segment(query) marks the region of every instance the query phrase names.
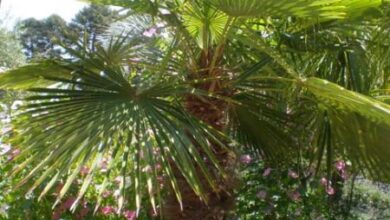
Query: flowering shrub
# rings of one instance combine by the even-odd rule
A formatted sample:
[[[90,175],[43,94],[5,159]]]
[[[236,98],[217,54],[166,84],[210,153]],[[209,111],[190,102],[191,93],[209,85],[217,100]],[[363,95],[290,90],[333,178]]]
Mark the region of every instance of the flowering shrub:
[[[339,211],[334,208],[336,189],[336,184],[328,181],[326,177],[314,178],[313,175],[306,171],[299,171],[293,166],[282,169],[278,169],[267,166],[260,160],[255,160],[251,157],[251,161],[245,159],[251,156],[249,156],[241,157],[242,168],[241,172],[243,185],[237,193],[237,213],[241,219],[319,219],[330,219],[336,215],[339,215]],[[335,165],[335,170],[345,174],[347,173],[345,162],[338,161]]]
[[[96,187],[91,187],[86,194],[77,207],[73,207],[77,199],[77,193],[84,179],[90,172],[90,168],[86,166],[81,168],[78,178],[71,184],[69,193],[56,205],[53,207],[56,202],[57,197],[64,186],[63,180],[58,180],[52,190],[38,202],[38,197],[43,190],[44,184],[36,190],[27,194],[29,189],[24,188],[25,186],[15,189],[21,179],[16,177],[11,179],[5,179],[9,172],[17,166],[12,163],[14,158],[18,156],[22,152],[17,147],[13,146],[9,143],[9,139],[12,135],[13,129],[8,125],[8,121],[2,120],[0,124],[0,219],[22,219],[27,216],[31,219],[50,219],[54,220],[63,219],[123,219],[127,220],[144,219],[151,219],[158,214],[149,211],[151,207],[144,207],[137,216],[134,203],[129,197],[125,202],[125,208],[120,212],[116,209],[119,198],[119,188],[123,178],[121,176],[113,177],[111,181],[107,184],[107,189],[102,193],[103,200],[101,205],[96,210],[97,200],[97,196],[102,185],[103,180],[106,174],[109,158],[104,158],[99,165],[100,172],[92,179]],[[28,167],[22,171],[21,176],[27,175],[30,168]],[[130,181],[126,181],[125,188],[130,189],[131,185]],[[144,168],[146,173],[149,168]],[[148,204],[146,200],[143,204]]]
[[[119,213],[117,209],[118,197],[119,193],[117,188],[119,186],[114,179],[107,189],[103,194],[104,201],[100,207],[96,209],[98,191],[100,186],[98,183],[95,188],[88,191],[86,195],[79,203],[76,209],[73,210],[73,206],[77,198],[77,192],[80,186],[81,180],[77,179],[71,186],[70,193],[66,194],[66,197],[53,208],[57,197],[64,185],[63,182],[58,182],[56,186],[42,200],[38,201],[38,197],[43,188],[27,195],[26,194],[27,189],[23,188],[16,190],[12,190],[18,180],[14,182],[6,181],[1,182],[0,190],[5,193],[0,194],[0,219],[20,219],[27,215],[34,219],[51,219],[53,220],[66,219],[123,219],[128,220],[143,219],[152,219],[152,213],[149,212],[150,207],[144,207],[137,218],[135,209],[130,200],[125,201],[125,209]],[[0,175],[3,177],[8,170],[4,165],[8,158],[4,154],[0,159]],[[86,174],[88,168],[83,168],[80,173],[80,177]],[[98,180],[103,177],[97,177],[96,183]]]

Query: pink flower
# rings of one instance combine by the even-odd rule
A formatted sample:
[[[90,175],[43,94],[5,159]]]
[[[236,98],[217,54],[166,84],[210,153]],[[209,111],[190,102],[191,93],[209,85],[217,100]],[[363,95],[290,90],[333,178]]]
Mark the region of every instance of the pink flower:
[[[7,144],[0,144],[0,156],[3,155],[7,154],[11,149],[11,145]]]
[[[157,176],[157,178],[156,178],[159,184],[160,184],[160,188],[164,188],[164,177],[162,176]]]
[[[80,170],[80,174],[84,176],[85,175],[87,175],[90,171],[90,170],[87,166],[83,166]]]
[[[106,206],[101,209],[103,215],[110,215],[114,213],[115,211],[115,209],[111,206]]]
[[[290,178],[297,179],[299,176],[295,171],[289,170],[288,175]]]
[[[123,216],[128,220],[132,220],[136,219],[136,213],[135,211],[127,210],[125,212],[124,210]]]
[[[113,193],[111,191],[107,190],[103,192],[102,195],[103,198],[107,198]]]
[[[259,191],[256,195],[257,197],[261,199],[265,199],[267,196],[267,192],[263,190]]]
[[[329,195],[334,195],[335,193],[335,189],[333,187],[329,186],[328,186],[326,190],[326,193]]]
[[[107,172],[108,165],[109,161],[107,158],[103,158],[101,162],[100,163],[100,168],[101,172]]]
[[[153,154],[156,156],[160,155],[160,148],[154,148],[153,150]]]
[[[345,170],[346,164],[343,160],[338,160],[340,161],[337,161],[335,166],[338,171],[340,171],[340,172]]]
[[[67,199],[61,206],[61,207],[65,209],[69,209],[73,204],[76,200],[74,197],[71,197]]]
[[[297,191],[292,191],[294,192],[290,192],[288,195],[291,200],[296,201],[300,200],[301,196],[301,194]]]
[[[11,153],[13,157],[15,157],[21,153],[21,150],[19,149],[14,149]]]
[[[294,214],[297,216],[300,216],[302,214],[302,210],[303,209],[299,208],[297,209],[296,210]]]
[[[150,165],[146,165],[142,170],[142,172],[149,173],[152,171],[152,167]]]
[[[344,170],[340,172],[340,175],[343,180],[347,180],[349,177],[346,171]]]
[[[269,175],[271,173],[272,169],[270,168],[266,168],[263,173],[263,177],[265,177]]]
[[[123,177],[124,176],[117,176],[114,180],[117,185],[120,185],[122,181]]]
[[[144,37],[145,36],[148,37],[153,37],[155,34],[156,36],[157,30],[156,28],[150,28],[146,30],[143,32]]]
[[[10,152],[7,153],[9,153],[8,158],[9,161],[11,161],[17,156],[21,153],[20,149],[15,149]]]
[[[61,213],[59,211],[55,211],[52,216],[52,219],[55,220],[59,220],[61,216]]]
[[[156,171],[157,170],[161,170],[162,168],[161,164],[159,163],[158,162],[155,166]]]
[[[249,165],[252,161],[252,159],[250,155],[246,154],[247,155],[242,155],[240,158],[240,162],[247,165],[248,163]]]
[[[12,131],[13,129],[10,127],[4,127],[6,128],[2,128],[1,131],[1,135],[5,135]]]
[[[328,178],[322,177],[320,181],[321,185],[327,186],[329,183],[327,179]]]

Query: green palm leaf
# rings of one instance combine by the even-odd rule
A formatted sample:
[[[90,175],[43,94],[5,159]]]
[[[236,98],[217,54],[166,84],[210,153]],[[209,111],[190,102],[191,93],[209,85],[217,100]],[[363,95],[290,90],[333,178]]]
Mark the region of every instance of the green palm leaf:
[[[389,160],[385,159],[390,157],[390,148],[388,144],[390,140],[388,135],[390,131],[390,106],[374,99],[345,89],[337,85],[321,79],[315,78],[310,78],[301,82],[305,88],[317,98],[321,112],[326,111],[329,119],[332,136],[332,143],[333,147],[343,154],[351,159],[355,167],[361,170],[373,179],[385,181],[390,181],[390,174],[389,170],[390,166]]]
[[[286,16],[309,17],[313,17],[329,19],[340,19],[358,11],[367,9],[369,7],[378,6],[383,2],[380,0],[321,0],[296,0],[292,1],[288,0],[212,0],[211,2],[219,9],[232,16]]]
[[[206,201],[204,186],[215,188],[215,181],[203,159],[205,155],[217,170],[222,171],[208,144],[211,139],[222,140],[226,137],[186,113],[175,97],[179,97],[183,94],[190,93],[192,89],[184,84],[178,84],[170,82],[155,84],[140,82],[134,83],[136,76],[132,76],[116,62],[106,63],[107,57],[114,57],[123,50],[108,49],[91,54],[86,54],[75,64],[63,65],[59,63],[52,66],[64,74],[56,78],[38,70],[33,75],[52,82],[55,86],[27,89],[32,94],[26,99],[26,103],[20,114],[18,123],[20,139],[15,140],[21,147],[23,151],[16,160],[20,161],[29,160],[28,164],[33,167],[20,183],[25,183],[38,177],[30,191],[42,185],[46,186],[40,197],[45,196],[60,178],[66,178],[65,184],[57,198],[57,203],[61,201],[74,181],[80,178],[80,170],[85,166],[90,167],[90,173],[84,177],[74,208],[87,191],[103,157],[112,158],[105,182],[114,175],[121,175],[122,179],[120,187],[121,193],[118,206],[122,209],[126,195],[133,197],[138,211],[141,205],[141,197],[148,196],[154,209],[160,201],[157,196],[158,176],[166,175],[180,203],[181,194],[175,179],[177,175],[172,171],[174,167],[179,170],[196,194]],[[17,77],[9,81],[18,85],[22,82]],[[125,190],[127,184],[131,185],[131,191]],[[53,178],[49,184],[44,184],[49,178]],[[21,169],[12,172],[15,176]],[[125,43],[118,40],[115,45]],[[130,182],[126,182],[126,177],[130,177]],[[162,171],[158,170],[158,166],[162,166]],[[195,166],[200,168],[199,174]]]
[[[31,64],[8,71],[0,74],[0,88],[5,89],[24,89],[43,84],[47,84],[51,82],[45,80],[45,77],[62,76],[67,75],[68,71],[65,66],[61,67],[54,61],[45,61],[35,64]]]
[[[197,4],[188,4],[184,6],[184,11],[183,15],[184,23],[190,35],[194,37],[202,49],[206,48],[213,43],[218,43],[221,39],[228,21],[228,17],[223,13],[210,7],[211,6]]]

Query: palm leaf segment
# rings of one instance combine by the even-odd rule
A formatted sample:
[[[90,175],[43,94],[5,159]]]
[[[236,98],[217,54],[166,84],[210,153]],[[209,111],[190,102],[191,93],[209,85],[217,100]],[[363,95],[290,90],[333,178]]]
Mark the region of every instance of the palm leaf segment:
[[[184,5],[183,22],[191,36],[195,38],[199,46],[203,49],[208,48],[212,43],[216,43],[220,41],[222,37],[224,30],[225,26],[228,21],[228,17],[224,13],[213,8],[208,5],[202,5],[194,3],[189,5],[189,3]]]
[[[315,125],[306,131],[311,132],[316,132],[316,137],[313,144],[317,149],[318,159],[321,163],[325,151],[327,152],[328,161],[333,161],[335,155],[341,155],[351,160],[356,170],[362,171],[372,178],[384,181],[390,181],[390,174],[387,168],[390,164],[386,158],[390,157],[389,139],[388,134],[390,127],[390,106],[373,98],[348,90],[329,81],[313,77],[305,79],[303,74],[296,71],[297,68],[276,51],[271,49],[262,38],[249,30],[244,31],[247,36],[243,35],[238,38],[245,45],[255,48],[260,52],[264,52],[280,67],[285,71],[282,72],[291,76],[291,86],[303,88],[307,93],[298,92],[296,96],[311,99],[314,97],[313,108],[308,111],[313,111],[313,115],[304,110],[296,112],[306,116],[299,124],[306,126]],[[248,77],[245,83],[251,87],[253,92],[247,90],[246,94],[252,94],[261,89],[254,87],[263,85],[260,83],[255,83],[259,77],[255,73],[259,71],[253,71]],[[319,129],[324,120],[328,127],[326,132],[324,129]],[[241,117],[241,121],[251,115],[248,107],[244,117]],[[271,77],[278,81],[289,81],[285,78]],[[255,148],[258,141],[253,138],[252,144]],[[299,100],[294,103],[290,103],[291,106],[299,105]],[[254,131],[248,130],[247,135],[250,135]],[[259,134],[262,129],[256,129]],[[328,162],[328,168],[332,164]],[[326,146],[326,150],[321,150]],[[263,63],[260,68],[264,67]],[[266,79],[270,77],[262,77]],[[308,134],[306,138],[310,138]],[[324,132],[327,133],[324,137]],[[326,137],[325,140],[320,140]],[[305,73],[309,75],[312,73]]]
[[[117,57],[114,49],[124,41],[117,41],[106,50],[101,50],[95,53],[72,54],[80,59],[75,63],[58,63],[36,65],[32,66],[33,74],[27,74],[33,79],[40,78],[55,85],[44,88],[32,88],[28,90],[32,95],[26,99],[26,103],[19,117],[19,136],[24,138],[14,141],[24,147],[23,152],[16,160],[22,163],[12,174],[16,174],[28,166],[34,167],[20,184],[32,181],[31,191],[38,187],[45,186],[40,198],[62,179],[66,178],[65,184],[60,193],[57,202],[61,200],[74,181],[80,178],[80,170],[87,166],[91,170],[84,178],[75,207],[87,190],[99,168],[99,164],[104,160],[111,161],[99,192],[100,196],[116,176],[121,176],[119,210],[124,206],[126,195],[135,195],[133,205],[140,209],[142,196],[148,195],[154,210],[161,201],[159,185],[159,180],[164,177],[176,194],[178,201],[181,202],[181,195],[175,178],[174,169],[179,169],[196,194],[205,200],[204,193],[204,183],[215,188],[215,183],[204,161],[205,156],[221,172],[218,163],[211,152],[209,140],[223,145],[220,141],[225,137],[186,113],[176,97],[192,91],[183,84],[179,85],[168,82],[154,85],[137,77],[141,72],[134,74],[135,68],[122,66],[122,61],[107,63],[107,59],[99,59],[99,57]],[[59,71],[63,73],[60,77],[44,73]],[[18,79],[17,74],[12,81],[21,83],[25,81],[24,77]],[[12,71],[0,77],[5,79],[16,71]],[[204,177],[205,181],[200,181],[200,175]],[[129,184],[131,189],[125,189]]]
[[[315,17],[329,19],[337,19],[344,18],[351,15],[352,11],[354,15],[356,15],[369,7],[378,7],[383,2],[380,0],[303,0],[228,0],[211,0],[212,4],[229,15],[234,16],[280,16]]]
[[[329,140],[331,140],[330,147],[327,151],[335,151],[351,160],[355,168],[360,170],[365,173],[373,179],[390,182],[390,172],[388,172],[390,165],[389,159],[390,153],[389,143],[390,139],[388,135],[390,131],[390,106],[374,99],[345,89],[328,81],[316,78],[310,78],[303,81],[303,86],[312,94],[316,97],[318,106],[320,113],[319,117],[322,121],[324,111],[330,123]]]

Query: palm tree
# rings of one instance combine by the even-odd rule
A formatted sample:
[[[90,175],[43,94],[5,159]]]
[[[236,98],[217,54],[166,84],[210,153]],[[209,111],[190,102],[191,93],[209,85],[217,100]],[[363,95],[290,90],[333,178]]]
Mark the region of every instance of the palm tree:
[[[370,178],[385,181],[390,180],[390,148],[390,106],[382,102],[389,99],[390,63],[388,12],[382,0],[342,0],[338,1],[306,0],[212,0],[208,1],[88,0],[93,3],[110,4],[127,8],[132,28],[128,34],[123,32],[107,39],[103,45],[91,51],[80,43],[78,48],[66,48],[71,58],[59,60],[47,60],[16,69],[0,76],[1,88],[24,90],[29,94],[15,124],[18,129],[14,143],[22,147],[22,153],[15,159],[20,165],[10,173],[17,175],[25,168],[29,170],[20,184],[30,183],[29,192],[43,187],[40,199],[61,179],[67,179],[57,199],[59,203],[84,166],[89,166],[91,170],[85,178],[78,194],[75,208],[91,185],[99,163],[106,157],[111,158],[96,207],[102,202],[101,196],[112,176],[121,175],[119,210],[125,205],[125,198],[130,197],[133,205],[140,211],[142,198],[147,196],[155,212],[158,207],[164,219],[223,219],[233,206],[233,192],[238,182],[236,177],[237,157],[242,150],[251,151],[273,166],[283,166],[297,160],[303,152],[311,152],[312,159],[306,168],[324,169],[330,172],[335,157],[342,157],[350,160],[356,172],[360,171]],[[170,188],[167,196],[162,196],[159,181],[161,176]]]

